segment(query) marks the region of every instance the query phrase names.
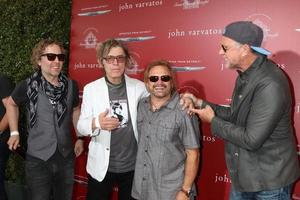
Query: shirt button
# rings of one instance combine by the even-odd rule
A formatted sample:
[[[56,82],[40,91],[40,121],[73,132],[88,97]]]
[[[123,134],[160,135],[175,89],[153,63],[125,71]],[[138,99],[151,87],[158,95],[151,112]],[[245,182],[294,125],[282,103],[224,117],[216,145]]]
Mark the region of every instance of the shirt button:
[[[105,149],[108,151],[111,149],[107,148]]]
[[[146,152],[148,152],[147,148],[145,151]]]
[[[242,95],[237,96],[239,97],[240,100],[242,97]]]
[[[142,180],[145,181],[146,179],[144,176]]]
[[[144,166],[147,166],[145,162]]]
[[[149,139],[149,136],[148,135],[145,137]]]

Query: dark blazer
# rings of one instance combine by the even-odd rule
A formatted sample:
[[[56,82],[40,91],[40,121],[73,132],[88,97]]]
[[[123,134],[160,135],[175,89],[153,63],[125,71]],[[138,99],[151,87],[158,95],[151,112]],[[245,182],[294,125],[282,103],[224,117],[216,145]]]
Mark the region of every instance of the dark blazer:
[[[209,103],[215,111],[216,117],[213,118],[211,125],[211,130],[213,134],[225,140],[225,156],[227,165],[231,178],[233,187],[236,191],[247,192],[252,192],[276,189],[290,184],[297,180],[299,176],[299,169],[295,138],[292,125],[291,116],[292,105],[291,94],[287,78],[282,71],[277,65],[263,56],[259,56],[252,65],[250,73],[247,77],[246,83],[243,90],[239,95],[239,101],[229,107],[221,106]],[[233,93],[233,100],[235,95]]]

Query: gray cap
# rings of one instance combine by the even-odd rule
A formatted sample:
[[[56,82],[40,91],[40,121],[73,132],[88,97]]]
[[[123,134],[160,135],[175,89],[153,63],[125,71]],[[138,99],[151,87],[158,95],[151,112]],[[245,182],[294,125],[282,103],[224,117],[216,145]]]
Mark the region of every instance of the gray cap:
[[[239,22],[234,22],[230,24],[225,27],[225,31],[222,36],[225,36],[242,44],[247,44],[255,51],[261,54],[265,55],[269,55],[272,53],[267,50],[263,48],[261,48],[261,44],[263,39],[263,30],[258,26],[250,21],[237,21]]]

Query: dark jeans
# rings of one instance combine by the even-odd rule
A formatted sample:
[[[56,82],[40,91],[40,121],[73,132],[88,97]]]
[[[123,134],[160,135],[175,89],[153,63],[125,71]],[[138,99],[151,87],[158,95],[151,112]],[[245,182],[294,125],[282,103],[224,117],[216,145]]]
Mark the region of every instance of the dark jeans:
[[[103,181],[100,182],[96,180],[89,175],[88,176],[88,185],[87,200],[110,200],[110,197],[112,193],[113,186],[117,185],[118,187],[118,200],[134,200],[131,196],[131,192],[133,179],[134,171],[129,171],[131,172],[121,173],[115,173],[107,172],[107,173]]]
[[[8,159],[9,155],[10,152],[6,143],[2,141],[0,141],[0,199],[2,200],[6,200],[7,198],[5,191],[4,185],[5,175],[6,164]]]
[[[291,200],[291,192],[293,184],[290,184],[290,185],[277,189],[264,191],[254,192],[240,192],[232,191],[231,189],[230,196],[230,200]]]
[[[25,168],[27,184],[29,188],[29,199],[34,200],[49,200],[51,196],[51,198],[55,200],[71,200],[72,198],[74,170],[74,155],[72,154],[65,158],[57,151],[51,158],[46,161],[27,155],[25,164]]]

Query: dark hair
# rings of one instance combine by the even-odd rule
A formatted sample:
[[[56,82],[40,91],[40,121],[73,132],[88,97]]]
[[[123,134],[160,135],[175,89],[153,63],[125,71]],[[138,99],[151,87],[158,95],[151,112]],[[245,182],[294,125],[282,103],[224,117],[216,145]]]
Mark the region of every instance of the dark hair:
[[[62,43],[59,42],[55,40],[51,39],[42,39],[36,44],[32,50],[31,61],[34,70],[39,70],[40,68],[40,66],[38,64],[41,58],[41,56],[44,52],[47,47],[52,45],[56,45],[60,47],[62,53],[65,54],[66,54],[66,51],[62,44]]]
[[[149,74],[150,70],[156,66],[163,66],[169,70],[171,76],[171,80],[170,80],[172,84],[171,93],[172,95],[176,90],[176,78],[174,70],[173,71],[171,63],[166,60],[162,59],[158,60],[156,60],[149,63],[146,68],[144,72],[144,83],[147,83],[149,80]]]
[[[118,40],[111,38],[113,39],[108,39],[103,42],[99,44],[98,45],[96,49],[97,53],[97,57],[98,59],[101,63],[102,65],[103,60],[109,53],[111,49],[115,47],[119,47],[122,48],[125,54],[126,60],[125,66],[128,68],[130,68],[132,63],[131,61],[131,57],[127,46],[122,41]]]

